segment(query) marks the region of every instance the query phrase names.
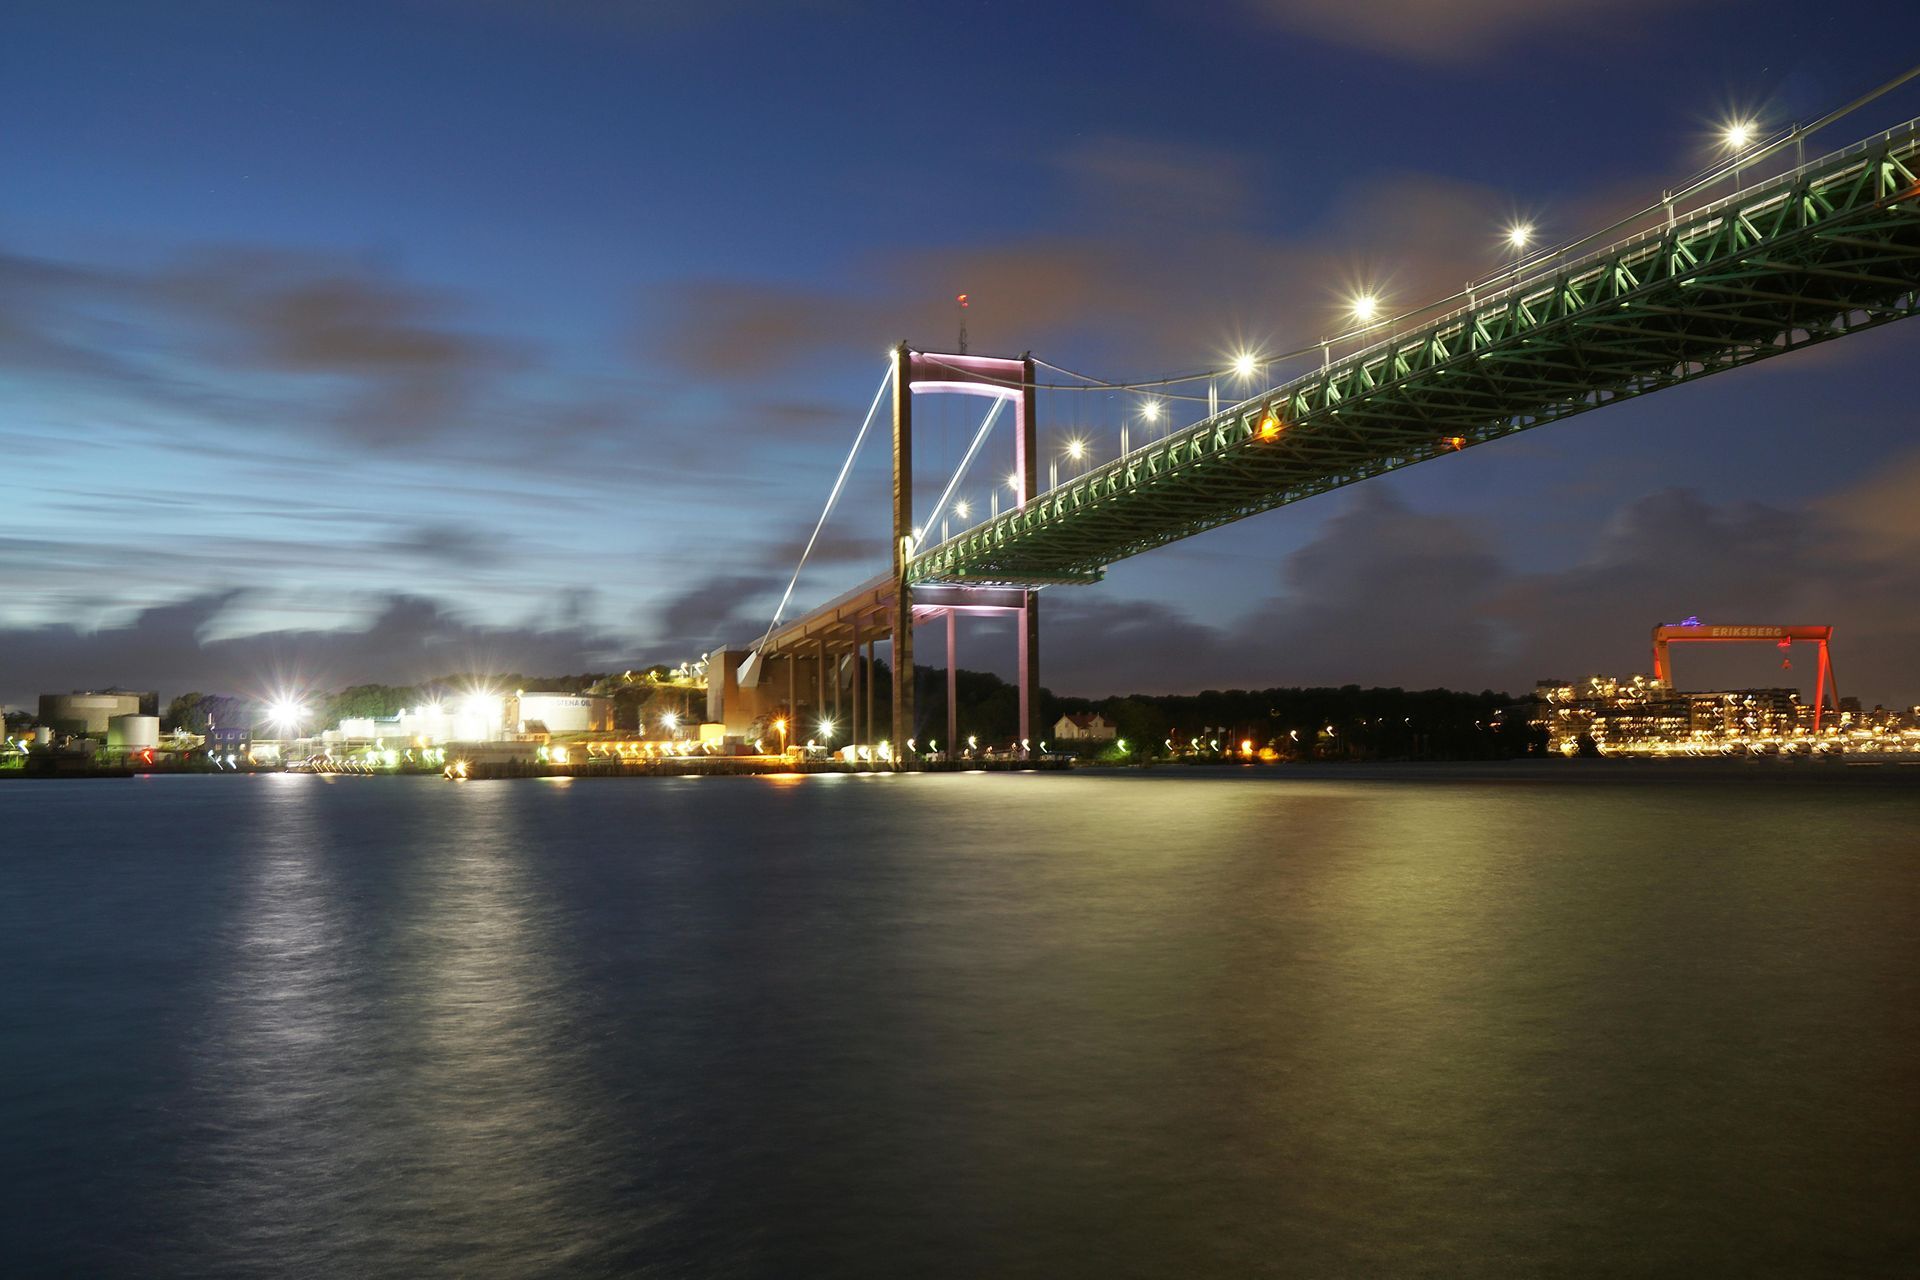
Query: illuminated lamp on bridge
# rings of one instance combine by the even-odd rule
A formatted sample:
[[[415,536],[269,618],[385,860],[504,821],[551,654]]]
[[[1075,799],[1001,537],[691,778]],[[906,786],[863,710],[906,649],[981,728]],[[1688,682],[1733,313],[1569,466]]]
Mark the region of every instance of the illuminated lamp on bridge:
[[[1260,438],[1270,440],[1278,437],[1284,427],[1277,414],[1270,411],[1262,419],[1259,425],[1258,432]]]
[[[1465,437],[1459,436],[1443,437],[1441,443],[1450,450],[1457,451],[1464,449],[1467,442]]]

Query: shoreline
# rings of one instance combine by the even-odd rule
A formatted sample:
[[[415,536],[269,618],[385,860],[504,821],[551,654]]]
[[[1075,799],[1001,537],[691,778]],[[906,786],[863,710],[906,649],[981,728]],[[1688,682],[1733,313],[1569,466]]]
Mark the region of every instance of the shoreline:
[[[407,777],[454,781],[717,777],[895,776],[901,774],[1042,773],[1093,777],[1198,778],[1306,782],[1497,782],[1501,783],[1724,782],[1800,785],[1852,784],[1920,786],[1920,756],[1805,759],[1790,757],[1571,759],[1265,762],[1163,761],[1138,764],[1078,763],[1070,760],[942,762],[899,771],[870,763],[830,761],[797,762],[723,757],[616,765],[549,765],[523,761],[473,765],[465,778],[448,779],[439,767],[320,771],[275,768],[211,769],[105,766],[49,771],[0,770],[0,780],[82,780],[190,777],[244,777],[291,774],[330,778]]]

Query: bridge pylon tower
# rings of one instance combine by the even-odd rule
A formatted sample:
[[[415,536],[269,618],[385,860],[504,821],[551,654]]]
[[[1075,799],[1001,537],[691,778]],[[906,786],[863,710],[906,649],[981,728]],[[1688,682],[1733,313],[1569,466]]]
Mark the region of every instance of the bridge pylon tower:
[[[914,733],[913,592],[907,569],[926,540],[915,536],[913,517],[912,422],[915,395],[935,393],[970,395],[1009,401],[1014,409],[1015,471],[1018,485],[1012,510],[1020,510],[1037,495],[1038,464],[1035,365],[1030,353],[1017,358],[921,352],[902,341],[893,349],[892,578],[892,734],[898,760]],[[1019,738],[1030,747],[1042,738],[1038,692],[1039,648],[1039,594],[1030,584],[1019,589],[1018,664]]]

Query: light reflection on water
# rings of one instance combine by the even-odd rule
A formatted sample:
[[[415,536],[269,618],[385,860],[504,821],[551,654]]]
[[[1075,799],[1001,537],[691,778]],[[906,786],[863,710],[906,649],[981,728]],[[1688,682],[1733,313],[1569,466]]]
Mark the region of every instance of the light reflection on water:
[[[17,1030],[19,1081],[0,1106],[7,1186],[26,1211],[0,1244],[27,1271],[205,1274],[1470,1274],[1905,1274],[1919,1247],[1906,1190],[1920,1135],[1911,1093],[1920,963],[1913,946],[1920,801],[1912,787],[1520,782],[1427,770],[1376,781],[1361,775],[701,779],[533,784],[346,778],[160,779],[141,784],[8,784],[0,795],[15,840],[0,867],[0,1017]]]

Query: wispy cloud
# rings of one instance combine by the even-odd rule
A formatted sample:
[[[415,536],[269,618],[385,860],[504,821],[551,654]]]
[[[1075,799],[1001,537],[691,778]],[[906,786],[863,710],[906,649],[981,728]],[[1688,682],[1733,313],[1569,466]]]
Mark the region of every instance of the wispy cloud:
[[[1242,5],[1258,18],[1329,43],[1379,52],[1414,61],[1467,63],[1487,60],[1505,53],[1520,39],[1550,31],[1579,30],[1586,38],[1613,41],[1652,36],[1673,9],[1704,6],[1713,0],[1480,0],[1241,0]]]

